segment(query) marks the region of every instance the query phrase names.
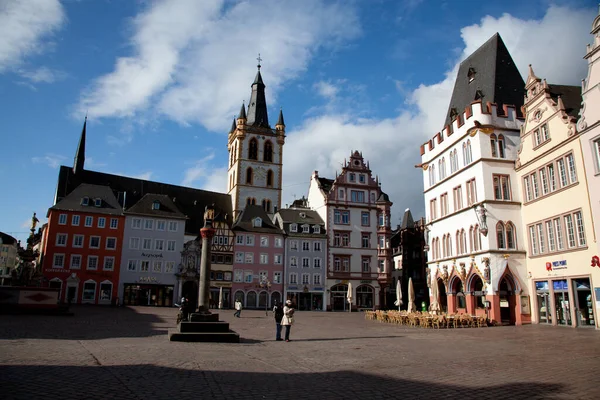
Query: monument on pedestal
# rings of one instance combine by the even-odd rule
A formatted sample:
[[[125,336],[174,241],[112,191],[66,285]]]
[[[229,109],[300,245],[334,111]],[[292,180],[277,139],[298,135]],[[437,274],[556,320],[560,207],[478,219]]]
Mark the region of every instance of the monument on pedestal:
[[[195,313],[191,313],[187,321],[181,321],[177,331],[169,332],[169,341],[175,341],[198,342],[226,342],[239,343],[239,335],[235,332],[229,329],[229,323],[220,321],[218,313],[211,313],[209,309],[210,293],[211,249],[212,239],[215,233],[213,226],[215,211],[213,206],[207,206],[204,215],[204,226],[200,231],[202,239],[198,308]]]

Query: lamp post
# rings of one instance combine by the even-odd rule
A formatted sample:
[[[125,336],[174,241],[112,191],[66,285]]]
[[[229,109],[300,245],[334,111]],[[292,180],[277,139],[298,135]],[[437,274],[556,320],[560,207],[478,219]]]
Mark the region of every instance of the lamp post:
[[[473,208],[474,210],[480,227],[479,231],[484,235],[482,236],[487,236],[488,231],[487,222],[487,209],[482,205],[484,204],[474,205]]]
[[[260,288],[266,289],[267,293],[265,304],[265,311],[267,317],[268,315],[268,308],[269,292],[271,287],[271,283],[269,280],[266,276],[263,276],[263,278],[260,283]]]

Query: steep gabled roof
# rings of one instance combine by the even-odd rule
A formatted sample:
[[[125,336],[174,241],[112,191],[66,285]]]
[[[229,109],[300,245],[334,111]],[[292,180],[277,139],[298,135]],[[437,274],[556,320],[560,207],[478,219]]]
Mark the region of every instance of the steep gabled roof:
[[[519,71],[499,34],[497,33],[480,47],[460,64],[446,118],[445,125],[452,123],[454,110],[459,114],[463,113],[466,107],[479,98],[484,105],[488,102],[497,104],[499,112],[502,112],[503,105],[513,105],[519,111],[524,102],[525,84]]]
[[[207,191],[163,183],[87,170],[74,174],[72,168],[65,166],[60,167],[56,194],[57,202],[66,196],[82,183],[86,183],[109,186],[118,194],[120,201],[126,208],[136,203],[147,193],[160,194],[168,196],[179,210],[188,217],[185,226],[186,234],[197,235],[204,224],[204,212],[206,206],[214,204],[216,210],[228,214],[228,223],[231,224],[232,208],[231,200],[228,194]]]
[[[268,118],[267,107],[265,93],[265,88],[260,71],[260,64],[257,74],[253,83],[251,86],[252,88],[251,98],[248,106],[247,121],[247,125],[270,128]]]
[[[578,118],[579,111],[581,107],[582,97],[581,90],[581,86],[556,85],[552,84],[549,87],[551,96],[554,101],[558,101],[559,95],[565,107],[565,111],[568,115],[573,117]]]
[[[334,180],[321,177],[319,177],[317,178],[322,190],[327,193],[330,191],[332,186],[334,182]]]
[[[91,213],[118,215],[122,215],[122,209],[113,192],[109,186],[82,183],[48,210],[73,211]],[[95,205],[95,199],[102,199],[100,207]],[[88,205],[82,204],[82,199],[88,197]]]
[[[2,239],[2,243],[5,245],[16,245],[17,243],[17,239],[16,239],[10,235],[7,234],[3,232],[0,232],[0,238]]]
[[[250,232],[265,233],[271,233],[275,234],[282,233],[280,229],[272,222],[268,215],[262,207],[257,205],[246,205],[244,209],[242,210],[234,224],[232,229],[237,230],[241,230]],[[253,226],[253,222],[258,216],[262,221],[261,226],[257,227]]]
[[[168,196],[148,193],[143,196],[138,202],[126,210],[125,214],[148,215],[158,217],[181,219],[186,219],[186,216],[179,210]],[[157,210],[153,206],[156,201],[159,206]]]

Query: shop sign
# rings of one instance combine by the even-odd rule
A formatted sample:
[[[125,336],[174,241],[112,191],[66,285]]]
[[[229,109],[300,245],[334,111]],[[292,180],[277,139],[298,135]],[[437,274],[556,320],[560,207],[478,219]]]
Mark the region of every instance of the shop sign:
[[[371,284],[372,282],[372,280],[361,280],[360,283],[365,284]]]
[[[546,270],[549,272],[555,270],[567,269],[567,261],[565,260],[559,260],[561,261],[547,262],[546,263]]]
[[[231,287],[231,283],[225,282],[211,282],[211,286],[222,287]]]
[[[288,290],[296,290],[299,288],[296,286],[288,286]]]
[[[596,255],[592,257],[591,263],[591,267],[599,267],[600,269],[600,260],[599,256]]]
[[[163,258],[163,254],[161,253],[155,254],[145,253],[141,253],[141,257],[154,258]]]
[[[138,282],[158,282],[158,279],[156,277],[150,276],[145,276],[143,277],[139,277]]]
[[[325,289],[321,287],[315,287],[314,290],[317,291],[322,291]]]

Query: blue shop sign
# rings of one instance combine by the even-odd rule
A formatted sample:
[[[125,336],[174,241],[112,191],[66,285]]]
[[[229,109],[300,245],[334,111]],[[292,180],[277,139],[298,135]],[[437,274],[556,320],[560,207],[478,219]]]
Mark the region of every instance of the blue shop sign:
[[[288,286],[288,290],[298,290],[298,287],[296,286]]]
[[[322,291],[325,289],[321,287],[316,287],[312,290],[318,291]]]
[[[553,286],[554,290],[568,290],[568,287],[567,280],[556,280],[554,281],[553,282]]]

